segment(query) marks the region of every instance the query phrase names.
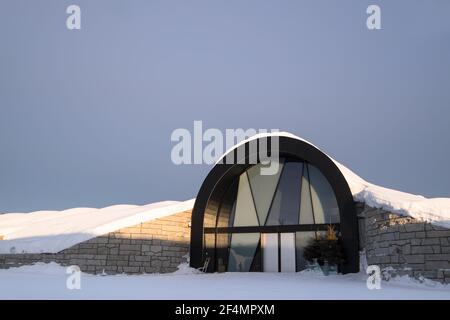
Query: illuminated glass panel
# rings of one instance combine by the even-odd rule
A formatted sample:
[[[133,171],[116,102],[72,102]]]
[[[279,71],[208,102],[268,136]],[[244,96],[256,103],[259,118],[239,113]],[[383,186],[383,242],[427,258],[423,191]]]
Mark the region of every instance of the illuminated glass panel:
[[[234,215],[234,227],[239,226],[258,226],[258,220],[248,179],[247,174],[243,173],[239,179],[239,184],[235,210]]]
[[[261,170],[262,165],[259,164],[254,166],[247,170],[248,177],[250,182],[251,189],[259,220],[260,225],[264,225],[278,182],[280,176],[282,171],[282,163],[280,163],[279,168],[277,173],[273,175],[261,175]]]
[[[300,213],[300,224],[314,224],[313,209],[312,207],[311,196],[309,179],[308,170],[308,165],[304,165],[303,173],[302,177],[301,190]]]

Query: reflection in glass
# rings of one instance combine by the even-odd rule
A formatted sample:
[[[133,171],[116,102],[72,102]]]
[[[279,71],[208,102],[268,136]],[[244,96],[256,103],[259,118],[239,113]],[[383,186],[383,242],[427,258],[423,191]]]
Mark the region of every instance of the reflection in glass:
[[[225,193],[221,202],[220,210],[218,215],[217,222],[217,227],[227,227],[231,226],[231,224],[234,218],[235,201],[237,193],[238,185],[238,179],[234,179],[236,180],[233,182]]]
[[[229,248],[230,244],[231,234],[227,233],[217,233],[216,240],[216,257],[217,263],[216,270],[219,272],[225,272],[227,268],[228,262],[229,252]]]
[[[283,169],[277,190],[275,194],[266,225],[295,225],[299,223],[300,188],[302,173],[303,163],[299,162],[286,162]]]
[[[272,199],[275,192],[282,169],[283,164],[281,162],[277,173],[273,175],[261,175],[261,169],[262,165],[260,164],[252,166],[247,172],[250,183],[252,193],[257,211],[258,217],[261,226],[265,223]]]
[[[205,259],[208,258],[210,259],[210,263],[208,267],[208,269],[210,268],[214,268],[212,261],[213,262],[215,258],[214,254],[215,252],[215,234],[211,233],[213,234],[206,234],[204,235],[205,253]]]
[[[308,246],[309,241],[315,237],[315,233],[314,231],[310,232],[306,232],[296,232],[296,271],[300,271],[306,269],[308,262],[304,259],[303,254],[304,248],[307,244]]]
[[[234,201],[232,207],[230,214],[229,220],[229,224],[228,227],[232,227],[234,222],[236,209],[236,201]]]
[[[228,265],[228,271],[233,272],[246,272],[250,271],[251,266],[259,243],[260,237],[260,233],[234,233],[231,237],[231,242]]]
[[[339,211],[336,199],[333,191],[331,186],[328,181],[322,173],[314,166],[308,164],[311,189],[311,194],[315,219],[315,224],[326,223],[339,223]]]

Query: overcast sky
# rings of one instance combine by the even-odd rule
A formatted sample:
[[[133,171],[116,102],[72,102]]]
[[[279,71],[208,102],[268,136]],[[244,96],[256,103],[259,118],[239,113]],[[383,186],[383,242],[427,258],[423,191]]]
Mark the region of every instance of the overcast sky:
[[[93,1],[31,1],[3,0],[0,4],[0,212],[24,212],[42,209],[60,209],[82,206],[98,207],[121,203],[142,204],[163,200],[182,200],[194,197],[210,167],[206,165],[174,165],[170,159],[172,131],[177,128],[192,129],[194,120],[202,120],[205,128],[261,128],[286,130],[309,140],[368,181],[388,187],[432,197],[450,196],[450,1],[316,1],[229,0]],[[81,30],[67,30],[65,9],[71,4],[78,4],[82,9]],[[370,3],[381,6],[381,30],[369,31],[366,26],[366,8]]]

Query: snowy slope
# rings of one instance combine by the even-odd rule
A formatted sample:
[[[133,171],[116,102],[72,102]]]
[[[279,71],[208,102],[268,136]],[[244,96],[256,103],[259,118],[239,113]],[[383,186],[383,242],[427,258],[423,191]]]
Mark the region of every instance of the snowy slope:
[[[450,198],[426,198],[419,195],[415,195],[375,185],[364,180],[346,167],[327,155],[337,166],[340,170],[345,178],[356,201],[364,202],[368,205],[375,208],[381,208],[386,210],[404,215],[409,215],[417,219],[422,219],[443,227],[450,228]],[[321,149],[306,140],[287,132],[275,132],[271,133],[262,133],[255,135],[248,139],[242,141],[231,148],[216,162],[218,162],[227,154],[236,148],[252,140],[270,136],[276,136],[287,137],[303,141],[311,145],[320,150]]]
[[[115,205],[99,209],[89,208],[77,208],[61,211],[39,211],[25,214],[21,213],[13,213],[0,215],[0,234],[6,240],[0,240],[0,253],[55,253],[79,243],[104,234],[120,229],[187,210],[193,209],[194,199],[183,202],[171,201],[159,202],[142,206],[130,205]]]

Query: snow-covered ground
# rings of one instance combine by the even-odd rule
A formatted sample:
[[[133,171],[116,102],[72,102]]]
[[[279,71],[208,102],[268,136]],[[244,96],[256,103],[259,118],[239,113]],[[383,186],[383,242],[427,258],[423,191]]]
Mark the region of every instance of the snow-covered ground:
[[[264,299],[450,299],[450,286],[430,281],[421,283],[406,277],[392,279],[387,282],[382,282],[379,290],[369,290],[366,285],[367,276],[363,274],[333,275],[327,276],[309,271],[297,273],[229,273],[201,274],[183,265],[179,271],[171,274],[153,274],[132,276],[126,275],[105,276],[81,274],[81,289],[67,289],[66,282],[70,275],[66,273],[66,268],[53,263],[47,264],[40,263],[33,266],[28,266],[0,271],[0,299],[253,299],[257,300]]]

